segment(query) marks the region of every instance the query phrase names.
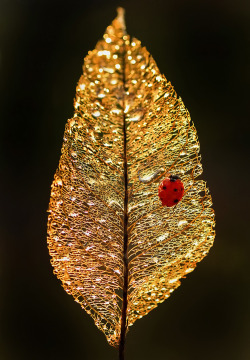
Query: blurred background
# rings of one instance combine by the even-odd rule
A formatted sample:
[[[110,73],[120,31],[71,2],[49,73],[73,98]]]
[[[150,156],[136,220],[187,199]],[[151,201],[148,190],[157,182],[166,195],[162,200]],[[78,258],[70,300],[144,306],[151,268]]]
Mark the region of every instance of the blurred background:
[[[210,0],[152,0],[89,1],[41,0],[0,0],[0,106],[1,211],[0,272],[1,281],[0,360],[113,360],[117,359],[117,351],[109,346],[104,336],[95,326],[92,319],[66,293],[52,271],[46,243],[47,210],[50,194],[50,186],[59,161],[65,123],[73,115],[73,100],[84,57],[93,48],[115,16],[117,6],[125,7],[128,33],[140,39],[154,57],[160,69],[172,83],[189,110],[199,136],[204,171],[203,178],[207,180],[213,199],[217,222],[215,243],[209,254],[185,280],[170,298],[132,327],[127,338],[126,360],[154,359],[179,360],[250,360],[250,287],[249,264],[250,246],[249,225],[250,221],[249,202],[249,147],[250,25],[250,1]]]

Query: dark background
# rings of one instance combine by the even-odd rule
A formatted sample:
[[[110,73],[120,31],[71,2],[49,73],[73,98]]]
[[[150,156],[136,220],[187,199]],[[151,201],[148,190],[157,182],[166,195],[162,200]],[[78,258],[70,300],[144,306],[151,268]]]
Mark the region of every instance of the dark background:
[[[250,348],[249,205],[249,97],[250,75],[249,61],[250,9],[249,1],[168,0],[140,1],[110,1],[0,0],[0,85],[1,147],[0,156],[1,178],[1,242],[0,271],[1,279],[0,360],[79,360],[112,360],[117,358],[116,350],[109,346],[104,336],[95,326],[92,319],[66,293],[52,272],[46,244],[46,226],[50,187],[59,159],[65,123],[72,115],[76,84],[80,76],[84,56],[92,49],[116,14],[117,5],[125,7],[128,33],[139,38],[152,54],[160,69],[172,83],[189,110],[199,135],[204,171],[203,177],[207,180],[213,197],[217,223],[217,234],[215,244],[209,254],[183,282],[181,287],[166,301],[132,327],[127,338],[127,360],[153,359],[180,360],[250,360]]]

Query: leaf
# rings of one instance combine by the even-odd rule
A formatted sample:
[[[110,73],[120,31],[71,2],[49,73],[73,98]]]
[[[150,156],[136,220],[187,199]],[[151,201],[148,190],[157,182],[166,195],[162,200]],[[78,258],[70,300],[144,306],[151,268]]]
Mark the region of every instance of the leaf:
[[[97,327],[104,332],[109,343],[115,346],[124,341],[125,331],[138,319],[144,316],[167,298],[180,284],[180,279],[196,268],[196,264],[206,256],[214,241],[214,213],[211,207],[212,201],[204,181],[195,179],[202,173],[197,135],[189,114],[182,101],[176,94],[172,86],[159,71],[153,58],[137,39],[132,39],[126,34],[122,9],[118,9],[118,16],[107,29],[102,40],[97,43],[95,50],[89,52],[84,61],[83,72],[76,89],[75,110],[74,117],[67,122],[60,161],[53,183],[49,208],[48,235],[48,245],[55,273],[62,282],[64,288],[93,318]],[[161,205],[158,195],[158,184],[169,173],[181,176],[186,192],[180,203],[170,208]]]

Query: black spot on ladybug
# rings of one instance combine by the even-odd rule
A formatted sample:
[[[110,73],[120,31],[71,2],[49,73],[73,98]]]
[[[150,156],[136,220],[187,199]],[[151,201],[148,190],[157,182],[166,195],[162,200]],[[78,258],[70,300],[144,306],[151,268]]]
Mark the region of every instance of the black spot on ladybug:
[[[180,200],[176,199],[175,198],[174,203],[178,203],[178,201]]]
[[[177,188],[175,188],[174,191],[177,192]]]
[[[168,188],[165,186],[163,186],[163,189],[166,190]]]

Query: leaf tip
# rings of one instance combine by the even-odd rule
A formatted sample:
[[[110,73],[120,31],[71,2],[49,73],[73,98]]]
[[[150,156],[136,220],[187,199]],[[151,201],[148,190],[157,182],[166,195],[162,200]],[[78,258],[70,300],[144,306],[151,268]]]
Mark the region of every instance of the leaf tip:
[[[125,9],[121,7],[118,7],[117,10],[117,15],[116,19],[119,25],[122,29],[123,30],[125,31],[126,30],[125,17]]]

